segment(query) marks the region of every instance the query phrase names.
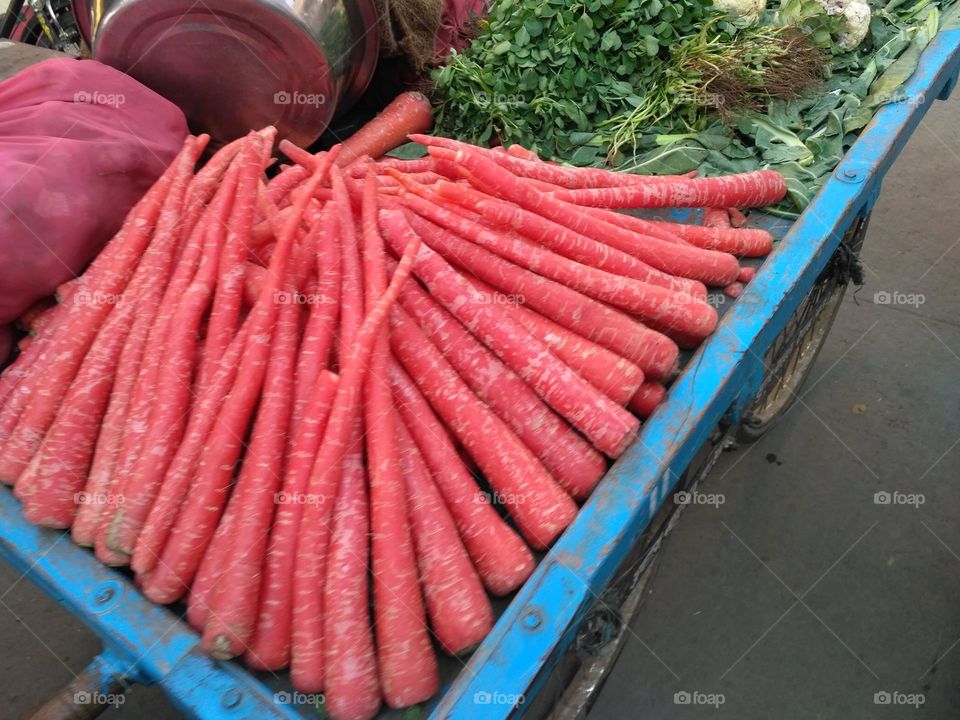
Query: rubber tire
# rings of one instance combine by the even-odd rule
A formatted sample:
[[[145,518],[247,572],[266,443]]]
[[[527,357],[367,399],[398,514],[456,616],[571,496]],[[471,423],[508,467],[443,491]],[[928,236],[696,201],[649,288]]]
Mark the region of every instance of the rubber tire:
[[[738,441],[745,443],[755,442],[764,436],[769,430],[796,402],[835,321],[851,279],[861,284],[858,259],[870,217],[866,215],[859,219],[845,237],[843,243],[768,351],[764,361],[768,371],[756,396],[744,410],[736,433]]]

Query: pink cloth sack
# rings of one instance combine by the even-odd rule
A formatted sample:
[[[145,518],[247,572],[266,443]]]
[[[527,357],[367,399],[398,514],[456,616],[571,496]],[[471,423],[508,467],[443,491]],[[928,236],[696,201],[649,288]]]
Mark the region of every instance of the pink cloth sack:
[[[184,115],[176,106],[119,71],[94,61],[54,58],[31,66],[0,84],[0,328],[64,282],[76,276],[116,232],[128,212],[175,157],[188,130]]]

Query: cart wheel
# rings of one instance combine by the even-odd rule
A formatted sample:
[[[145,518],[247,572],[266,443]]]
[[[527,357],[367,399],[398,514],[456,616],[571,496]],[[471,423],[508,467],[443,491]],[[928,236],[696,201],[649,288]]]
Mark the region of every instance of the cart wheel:
[[[859,218],[846,235],[826,267],[783,330],[770,347],[765,358],[767,370],[759,391],[751,403],[745,410],[736,435],[741,442],[753,442],[761,438],[780,417],[787,412],[796,400],[835,321],[848,285],[851,281],[860,286],[863,281],[859,257],[869,220],[867,215]]]

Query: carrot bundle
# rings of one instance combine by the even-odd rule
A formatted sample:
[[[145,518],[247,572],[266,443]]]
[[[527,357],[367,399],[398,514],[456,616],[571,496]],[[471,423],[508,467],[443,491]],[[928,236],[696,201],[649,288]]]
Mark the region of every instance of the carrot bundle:
[[[0,379],[0,480],[13,484],[31,522],[65,529],[107,564],[130,565],[144,594],[160,604],[187,597],[187,617],[214,658],[242,657],[251,668],[276,671],[288,666],[297,690],[323,693],[332,720],[367,720],[384,704],[396,709],[428,700],[440,687],[436,652],[466,654],[489,634],[494,618],[490,599],[516,591],[535,569],[534,550],[546,550],[569,525],[609,465],[632,442],[643,420],[662,402],[678,366],[679,346],[695,347],[714,330],[719,316],[706,301],[708,284],[735,296],[754,276],[737,258],[767,255],[773,244],[768,232],[746,227],[738,209],[769,202],[782,191],[782,178],[767,172],[720,178],[640,177],[546,163],[524,148],[482,149],[455,141],[416,135],[430,151],[420,160],[375,159],[407,135],[430,127],[425,98],[405,93],[361,135],[316,156],[283,141],[291,165],[267,181],[275,130],[257,131],[226,146],[196,169],[206,138],[192,138],[83,276],[61,287],[59,304],[39,303],[22,322],[35,333]],[[703,227],[651,220],[615,212],[618,207],[673,205],[713,207]]]

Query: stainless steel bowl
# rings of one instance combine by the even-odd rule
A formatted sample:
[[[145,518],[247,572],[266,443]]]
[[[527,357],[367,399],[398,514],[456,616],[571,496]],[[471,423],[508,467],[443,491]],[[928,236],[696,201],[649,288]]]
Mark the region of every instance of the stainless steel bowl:
[[[94,58],[126,72],[182,108],[195,131],[207,132],[224,142],[269,124],[277,126],[282,136],[304,146],[316,140],[335,115],[350,106],[365,90],[376,66],[379,44],[377,13],[371,0],[104,0],[75,0],[76,13],[88,17]]]

